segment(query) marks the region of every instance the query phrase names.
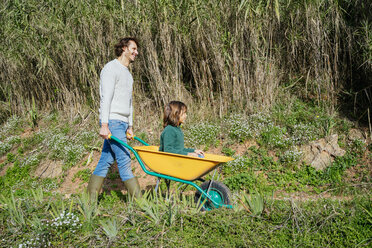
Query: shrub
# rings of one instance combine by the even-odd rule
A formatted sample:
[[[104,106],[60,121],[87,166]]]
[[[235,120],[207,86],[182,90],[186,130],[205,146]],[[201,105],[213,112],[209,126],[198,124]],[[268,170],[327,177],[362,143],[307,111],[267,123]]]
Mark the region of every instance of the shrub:
[[[55,232],[60,233],[68,232],[75,233],[82,225],[80,221],[78,216],[71,212],[65,211],[63,211],[60,215],[51,220],[47,224],[47,226],[54,230]]]
[[[186,129],[185,130],[185,144],[188,146],[192,147],[196,147],[200,145],[205,145],[207,146],[214,145],[220,132],[220,128],[218,125],[210,123],[203,123],[195,125],[194,125]]]
[[[29,221],[34,232],[34,235],[25,235],[24,234],[25,238],[19,247],[49,247],[60,246],[59,240],[62,239],[64,240],[71,239],[72,236],[80,230],[82,225],[78,216],[71,212],[66,211],[62,211],[59,215],[50,220],[40,219],[38,217],[34,216],[32,220]]]
[[[6,153],[11,150],[12,146],[12,145],[6,142],[4,142],[0,141],[0,156]]]
[[[226,130],[230,138],[240,141],[244,141],[249,139],[253,137],[252,131],[248,121],[243,115],[240,114],[230,115],[229,117],[224,119],[223,122],[224,130]]]
[[[223,153],[228,156],[233,156],[235,153],[236,152],[232,149],[227,147],[223,147],[222,149],[222,153]]]
[[[263,148],[262,147],[258,148],[255,146],[251,146],[246,153],[247,159],[247,163],[248,163],[250,167],[255,168],[260,170],[265,169],[265,170],[272,169],[276,168],[277,164],[273,157],[269,155],[267,150]]]
[[[287,166],[291,167],[296,164],[301,160],[303,153],[302,151],[297,151],[299,150],[295,147],[294,147],[289,150],[285,151],[280,157],[280,162],[286,165]]]
[[[224,180],[224,183],[229,189],[234,190],[243,190],[245,189],[250,190],[254,188],[255,188],[256,180],[256,178],[254,174],[249,172],[245,172],[235,175],[234,175]]]
[[[7,138],[3,141],[0,141],[0,156],[11,150],[14,144],[19,144],[21,141],[20,137],[16,136],[11,136]]]
[[[253,136],[256,138],[260,136],[263,130],[265,130],[268,126],[272,126],[273,124],[273,123],[270,116],[266,114],[259,113],[257,114],[253,114],[248,117],[248,121],[250,124]]]
[[[287,133],[286,128],[282,128],[278,126],[270,125],[268,125],[263,131],[260,136],[259,139],[259,143],[270,148],[279,148],[281,149],[289,147],[292,143],[291,139],[289,138]]]
[[[10,134],[12,134],[16,132],[21,129],[22,125],[23,125],[23,121],[20,117],[16,116],[13,116],[9,118],[8,119],[2,127],[0,131],[0,138],[2,139],[6,137]]]
[[[50,139],[48,139],[43,143],[50,149],[51,153],[51,157],[55,159],[59,159],[63,160],[66,165],[70,166],[75,164],[82,156],[85,151],[85,149],[83,145],[79,143],[79,139],[75,140],[75,139],[65,135],[61,133],[58,133],[50,136]]]
[[[357,157],[355,157],[353,153],[349,152],[347,152],[344,156],[340,157],[336,157],[336,158],[332,164],[324,170],[323,178],[328,181],[332,183],[338,183],[342,182],[342,177],[346,169],[350,168],[356,165],[358,161]]]
[[[46,178],[41,181],[41,184],[43,191],[48,192],[52,191],[58,188],[59,187],[58,180],[59,179],[53,178]],[[33,188],[36,188],[40,186],[40,181],[33,181],[32,184]]]
[[[92,144],[95,138],[96,139],[98,137],[96,133],[94,132],[88,131],[84,131],[80,133],[73,138],[75,141],[75,142],[86,145]]]
[[[22,143],[24,150],[26,150],[33,149],[41,144],[45,139],[45,138],[50,136],[51,135],[47,132],[43,131],[40,131],[33,133],[33,135],[24,139],[22,139]]]
[[[258,137],[261,133],[261,132],[266,126],[271,124],[270,118],[264,114],[253,114],[249,116],[245,116],[241,114],[233,114],[223,120],[223,126],[225,130],[227,130],[229,137],[240,142],[243,142],[252,138]]]
[[[73,179],[72,177],[72,182],[74,182],[76,178],[79,178],[82,182],[83,183],[88,182],[90,177],[92,173],[90,169],[86,168],[86,169],[81,170],[74,174]]]
[[[297,124],[296,124],[290,128],[291,132],[291,136],[292,142],[293,144],[298,145],[304,144],[317,139],[320,135],[319,134],[319,130],[313,125],[312,125],[301,123]]]
[[[247,171],[248,167],[247,158],[243,156],[236,156],[235,159],[226,163],[225,164],[222,168],[223,173],[226,175],[234,175],[242,172]]]
[[[11,163],[15,162],[17,157],[16,156],[16,155],[12,153],[8,153],[7,156],[7,161]]]
[[[23,167],[28,166],[33,167],[39,164],[40,163],[39,156],[37,155],[31,155],[27,157],[21,162],[21,167]]]

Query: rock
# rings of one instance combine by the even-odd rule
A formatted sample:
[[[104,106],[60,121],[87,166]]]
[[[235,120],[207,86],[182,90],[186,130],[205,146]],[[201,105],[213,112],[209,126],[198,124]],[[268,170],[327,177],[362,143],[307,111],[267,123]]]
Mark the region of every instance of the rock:
[[[313,167],[318,170],[323,170],[333,162],[335,157],[344,155],[345,151],[339,147],[338,142],[338,135],[334,134],[325,138],[312,142],[308,145],[302,148],[304,155],[304,161],[309,164]]]
[[[323,151],[318,154],[318,155],[313,158],[315,159],[311,162],[311,166],[318,170],[324,170],[333,160],[330,154],[324,151]]]
[[[366,142],[366,136],[361,130],[357,129],[351,129],[349,132],[348,139],[352,141],[359,140],[364,141],[362,142]]]
[[[39,166],[36,170],[34,175],[40,178],[54,178],[59,176],[62,175],[62,162],[54,161],[49,161],[46,163],[44,163]]]

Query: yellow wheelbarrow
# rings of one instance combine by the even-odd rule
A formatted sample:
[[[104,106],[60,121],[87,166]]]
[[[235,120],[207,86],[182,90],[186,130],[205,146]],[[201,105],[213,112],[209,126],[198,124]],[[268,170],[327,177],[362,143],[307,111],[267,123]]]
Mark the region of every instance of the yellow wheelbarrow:
[[[233,158],[229,157],[211,154],[205,154],[205,158],[200,158],[164,152],[160,152],[158,146],[151,146],[144,141],[135,136],[134,139],[145,145],[132,147],[124,142],[113,136],[108,137],[119,143],[131,151],[135,156],[144,172],[150,175],[166,179],[166,183],[170,180],[187,184],[196,188],[195,201],[204,205],[200,208],[203,210],[210,210],[216,208],[223,207],[232,208],[231,202],[231,195],[230,191],[223,183],[213,180],[215,173],[210,181],[206,181],[201,178],[222,163],[233,160]],[[204,182],[199,186],[192,181],[197,180]],[[158,179],[155,190],[157,190],[160,178]]]

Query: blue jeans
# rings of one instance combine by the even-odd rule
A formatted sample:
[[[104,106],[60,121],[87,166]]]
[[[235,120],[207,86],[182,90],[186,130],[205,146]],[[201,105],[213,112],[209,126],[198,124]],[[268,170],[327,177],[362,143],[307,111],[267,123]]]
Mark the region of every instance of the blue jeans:
[[[130,154],[129,150],[117,142],[113,140],[109,140],[105,139],[100,159],[93,173],[95,175],[102,177],[106,177],[109,167],[113,164],[116,158],[118,166],[120,176],[123,182],[127,180],[134,177],[131,168],[131,161]],[[118,120],[109,120],[108,124],[110,132],[116,137],[127,144],[126,133],[128,127],[128,123]]]

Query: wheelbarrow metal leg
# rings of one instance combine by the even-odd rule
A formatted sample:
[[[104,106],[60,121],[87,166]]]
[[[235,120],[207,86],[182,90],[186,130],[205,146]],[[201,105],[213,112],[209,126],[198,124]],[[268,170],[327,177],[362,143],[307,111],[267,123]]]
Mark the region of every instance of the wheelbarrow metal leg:
[[[170,195],[170,180],[169,179],[165,179],[166,185],[167,186],[168,198]]]
[[[159,177],[158,177],[156,182],[155,191],[156,192],[157,192],[161,178]]]
[[[212,179],[211,179],[207,189],[206,193],[209,194],[210,189],[213,183],[213,180],[215,176],[216,172],[216,169],[213,174]]]

